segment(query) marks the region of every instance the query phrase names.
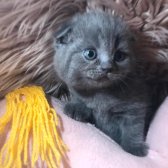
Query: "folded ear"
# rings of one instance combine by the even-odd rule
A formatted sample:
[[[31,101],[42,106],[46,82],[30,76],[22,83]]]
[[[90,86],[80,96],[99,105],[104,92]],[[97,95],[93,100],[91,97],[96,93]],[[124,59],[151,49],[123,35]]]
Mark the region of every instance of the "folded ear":
[[[70,22],[68,22],[64,23],[61,27],[60,25],[60,29],[59,27],[58,29],[54,35],[54,36],[56,40],[56,44],[68,44],[66,43],[70,42],[70,35],[72,30],[72,26],[71,26]]]

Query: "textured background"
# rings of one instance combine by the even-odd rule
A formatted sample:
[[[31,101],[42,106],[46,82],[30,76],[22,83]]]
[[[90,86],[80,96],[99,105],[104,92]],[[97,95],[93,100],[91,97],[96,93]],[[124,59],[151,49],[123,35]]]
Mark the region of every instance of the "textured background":
[[[167,64],[168,52],[168,0],[60,0],[0,0],[0,98],[3,98],[5,94],[14,89],[22,86],[35,83],[45,87],[46,92],[56,96],[60,96],[61,86],[57,81],[57,78],[53,75],[52,60],[53,55],[52,40],[52,33],[57,29],[59,25],[77,12],[81,12],[93,9],[102,9],[120,16],[124,18],[124,19],[136,33],[140,41],[138,48],[138,54],[144,58],[149,60],[162,62],[160,66],[162,66],[162,63]]]

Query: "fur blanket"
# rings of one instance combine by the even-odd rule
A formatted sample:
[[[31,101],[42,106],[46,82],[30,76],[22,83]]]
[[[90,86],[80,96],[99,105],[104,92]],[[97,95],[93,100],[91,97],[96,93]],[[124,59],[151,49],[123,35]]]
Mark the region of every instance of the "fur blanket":
[[[47,92],[58,97],[65,91],[58,82],[53,73],[52,62],[53,51],[52,44],[52,34],[60,24],[76,13],[94,9],[102,9],[122,17],[139,36],[141,41],[139,47],[139,51],[143,57],[150,58],[166,62],[168,57],[168,0],[1,0],[0,3],[0,98],[4,98],[4,95],[15,88],[34,83],[43,86]]]

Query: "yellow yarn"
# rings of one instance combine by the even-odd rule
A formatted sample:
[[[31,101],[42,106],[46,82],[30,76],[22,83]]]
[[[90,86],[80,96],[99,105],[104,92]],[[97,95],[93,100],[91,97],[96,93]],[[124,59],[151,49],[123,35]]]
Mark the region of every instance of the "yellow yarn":
[[[54,109],[50,107],[45,97],[45,93],[43,91],[41,87],[33,86],[31,87],[26,87],[18,89],[6,95],[7,108],[6,112],[0,119],[0,135],[5,132],[3,131],[7,125],[11,125],[9,136],[7,139],[0,152],[0,168],[21,168],[25,165],[34,168],[37,163],[37,160],[41,159],[42,162],[49,168],[56,168],[60,167],[61,162],[64,157],[67,150],[66,146],[63,142],[57,131],[57,127],[59,123],[58,118]]]

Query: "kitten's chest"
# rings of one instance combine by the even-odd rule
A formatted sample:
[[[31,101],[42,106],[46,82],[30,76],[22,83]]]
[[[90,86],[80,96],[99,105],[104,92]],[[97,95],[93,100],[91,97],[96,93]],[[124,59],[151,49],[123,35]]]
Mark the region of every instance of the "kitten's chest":
[[[109,90],[107,91],[97,92],[96,94],[90,97],[85,98],[84,97],[82,101],[87,105],[87,107],[94,109],[95,112],[98,113],[105,113],[109,111],[110,110],[114,112],[118,112],[136,108],[142,108],[146,106],[149,102],[150,100],[148,96],[144,90],[140,90],[134,91],[135,90],[130,91],[120,92],[114,92]]]
[[[103,93],[99,92],[101,93],[97,93],[92,97],[85,99],[84,98],[85,103],[87,106],[88,107],[94,109],[94,111],[98,112],[102,112],[100,113],[108,111],[110,108],[115,106],[123,102],[125,100],[122,100],[122,99],[118,97],[113,95],[113,94],[109,92],[110,93]]]

